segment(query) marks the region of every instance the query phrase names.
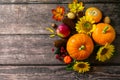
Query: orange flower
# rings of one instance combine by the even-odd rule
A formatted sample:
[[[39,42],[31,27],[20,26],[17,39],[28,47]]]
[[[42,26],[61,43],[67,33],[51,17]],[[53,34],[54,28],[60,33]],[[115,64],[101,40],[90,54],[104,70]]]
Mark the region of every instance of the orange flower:
[[[53,19],[58,20],[56,21],[61,21],[63,19],[65,10],[64,7],[59,6],[55,9],[52,9]]]

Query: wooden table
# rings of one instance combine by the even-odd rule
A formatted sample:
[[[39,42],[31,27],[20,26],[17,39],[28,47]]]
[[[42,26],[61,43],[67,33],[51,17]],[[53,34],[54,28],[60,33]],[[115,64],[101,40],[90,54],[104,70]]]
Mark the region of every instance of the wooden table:
[[[73,1],[71,0],[0,0],[0,80],[120,80],[120,28],[120,0],[80,0],[83,1],[86,7],[94,6],[98,7],[104,12],[104,16],[108,16],[111,18],[112,22],[111,24],[114,26],[117,33],[117,35],[116,39],[114,43],[118,54],[114,57],[108,62],[104,65],[94,65],[94,62],[92,68],[94,69],[90,72],[85,74],[79,74],[75,72],[71,71],[66,71],[65,69],[65,65],[54,58],[54,54],[51,52],[51,48],[54,47],[52,43],[57,38],[49,38],[49,32],[44,29],[49,26],[52,25],[50,24],[56,22],[50,17],[52,16],[51,11],[51,9],[56,8],[57,5],[65,6],[67,9],[67,4]]]

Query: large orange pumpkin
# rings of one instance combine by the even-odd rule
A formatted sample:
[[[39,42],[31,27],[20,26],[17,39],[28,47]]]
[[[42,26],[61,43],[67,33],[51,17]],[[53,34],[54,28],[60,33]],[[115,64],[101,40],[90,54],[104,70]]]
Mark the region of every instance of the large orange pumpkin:
[[[99,44],[100,45],[105,45],[107,43],[112,43],[115,38],[115,33],[116,35],[115,31],[112,26],[106,23],[99,23],[98,25],[97,23],[96,29],[93,31],[92,36],[95,42]]]
[[[89,57],[92,52],[94,48],[94,45],[92,39],[86,34],[74,34],[74,35],[70,37],[67,43],[67,50],[70,56],[74,59],[79,60],[83,60]]]

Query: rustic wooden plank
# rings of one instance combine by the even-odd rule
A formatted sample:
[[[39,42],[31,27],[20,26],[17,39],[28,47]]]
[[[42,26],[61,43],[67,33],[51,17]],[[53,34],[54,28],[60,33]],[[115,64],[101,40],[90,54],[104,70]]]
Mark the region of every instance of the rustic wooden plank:
[[[65,66],[0,66],[0,79],[3,80],[120,80],[120,66],[110,66],[102,67],[104,66],[98,67],[93,67],[93,70],[90,72],[84,74],[80,74],[73,71],[67,71],[65,70]]]
[[[51,24],[51,23],[55,22],[56,24],[56,21],[52,20],[51,8],[52,9],[57,8],[55,7],[59,4],[29,4],[27,5],[23,4],[15,5],[11,5],[3,4],[5,5],[0,5],[0,34],[49,34],[49,32],[45,30],[45,28],[50,26]],[[120,4],[85,4],[86,8],[92,6],[94,6],[98,7],[103,11],[105,16],[110,16],[110,17],[112,20],[112,24],[115,28],[118,34],[120,34],[120,22],[119,24],[120,20],[119,18],[120,16],[120,9],[119,11]],[[67,10],[67,4],[61,4],[61,6],[65,6]],[[58,22],[57,24],[59,24]]]
[[[55,54],[50,50],[54,47],[53,44],[53,40],[57,39],[57,37],[55,38],[49,38],[49,36],[47,35],[0,35],[0,64],[47,64],[45,65],[50,64],[63,64],[63,63],[55,59]],[[106,63],[113,64],[120,64],[119,60],[120,56],[119,54],[118,55],[114,57],[108,62]],[[120,36],[118,36],[115,41],[114,44],[115,44],[117,53],[119,53],[120,53],[120,41],[119,43],[120,39]],[[92,63],[97,63],[93,61]]]
[[[116,2],[120,2],[119,0],[103,0],[105,1],[101,0],[77,0],[79,1],[91,3],[99,3],[103,2],[101,3],[110,2],[110,3],[113,2],[111,3]],[[61,3],[69,3],[73,1],[74,0],[61,0],[61,2]],[[56,1],[59,1],[60,2],[59,0]]]
[[[0,5],[1,10],[0,11],[0,30],[1,34],[35,34],[33,33],[37,34],[41,34],[44,33],[42,34],[46,33],[45,31],[45,27],[51,24],[50,23],[50,22],[47,21],[49,21],[51,20],[49,16],[50,13],[47,12],[50,12],[50,8],[47,7],[49,6],[42,4],[37,4],[39,5],[33,4],[35,5]],[[47,22],[49,23],[47,25],[46,22]]]
[[[54,3],[58,4],[65,3],[70,3],[74,0],[0,0],[0,3],[9,3],[7,4],[14,3],[19,3],[17,4],[22,3]],[[94,0],[77,0],[79,1],[93,3],[104,2],[115,3],[113,2],[117,3],[115,2],[120,2],[119,0],[103,0],[105,1],[101,0],[96,0],[98,1]]]
[[[17,66],[5,66],[1,67],[0,65],[0,72],[1,70],[0,75],[0,79],[3,80],[57,80],[55,79],[60,80],[65,80],[69,78],[69,80],[74,80],[74,76],[72,76],[72,72],[68,72],[70,71],[66,72],[64,68],[65,67],[57,66],[39,66],[41,67],[37,66],[39,67],[35,66],[19,66],[21,67]]]
[[[48,37],[50,36],[46,35],[0,35],[0,43],[1,41],[0,46],[0,64],[55,64],[59,63],[57,64],[61,63],[55,59],[54,56],[53,52],[51,50],[53,47],[53,42],[51,41],[55,40]]]
[[[82,80],[80,79],[85,80],[120,80],[120,71],[119,73],[120,66],[99,66],[95,67],[96,66],[92,67],[92,68],[91,72],[90,72],[84,74],[80,74],[76,73],[76,75],[75,75],[78,80]]]

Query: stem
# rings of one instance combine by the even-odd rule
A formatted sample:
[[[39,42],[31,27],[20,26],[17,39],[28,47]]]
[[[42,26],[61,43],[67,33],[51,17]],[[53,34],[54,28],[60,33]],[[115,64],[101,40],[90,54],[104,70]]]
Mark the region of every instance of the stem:
[[[83,46],[82,44],[79,49],[80,50],[84,50],[85,48],[84,44]]]
[[[103,29],[102,33],[105,34],[109,27],[107,26]]]

